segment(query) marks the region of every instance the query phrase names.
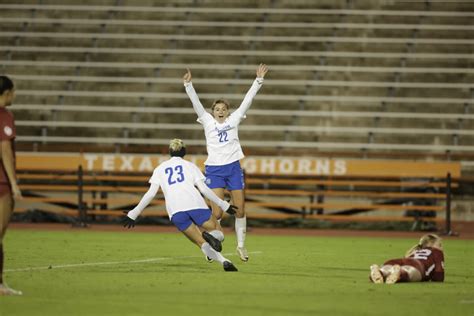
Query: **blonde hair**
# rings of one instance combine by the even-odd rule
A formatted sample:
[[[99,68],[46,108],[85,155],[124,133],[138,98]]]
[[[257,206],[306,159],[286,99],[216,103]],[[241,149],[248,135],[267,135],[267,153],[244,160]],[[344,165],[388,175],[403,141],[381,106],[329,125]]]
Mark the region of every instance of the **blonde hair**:
[[[172,139],[170,142],[169,147],[170,151],[177,152],[181,150],[181,149],[186,147],[184,143],[181,139]]]
[[[409,249],[406,253],[405,257],[409,257],[414,251],[426,248],[432,245],[437,241],[441,239],[438,235],[434,234],[424,234],[420,239],[418,243]]]

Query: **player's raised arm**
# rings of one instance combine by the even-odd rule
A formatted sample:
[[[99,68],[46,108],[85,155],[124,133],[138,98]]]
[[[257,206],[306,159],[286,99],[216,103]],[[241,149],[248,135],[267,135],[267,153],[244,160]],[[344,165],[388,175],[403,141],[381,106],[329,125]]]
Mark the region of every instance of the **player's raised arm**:
[[[135,226],[135,220],[149,204],[153,199],[157,193],[160,187],[159,184],[153,183],[152,182],[149,189],[144,195],[136,207],[132,210],[128,212],[126,217],[124,219],[124,225],[122,226],[130,228]]]
[[[263,83],[264,79],[265,76],[268,71],[268,66],[262,63],[257,67],[256,74],[256,78],[253,83],[251,87],[247,93],[244,99],[239,107],[236,111],[237,112],[242,116],[246,113],[250,106],[253,100]]]
[[[258,67],[256,71],[256,75],[257,79],[259,78],[263,79],[268,71],[268,68],[266,64],[261,63]]]
[[[191,101],[193,105],[193,107],[199,119],[203,114],[207,113],[206,112],[197,95],[192,84],[192,77],[191,72],[189,68],[187,68],[187,71],[183,77],[183,81],[185,88],[187,94]]]
[[[186,69],[187,71],[183,77],[183,80],[185,85],[187,84],[191,84],[192,79],[192,75],[190,69],[188,68]]]

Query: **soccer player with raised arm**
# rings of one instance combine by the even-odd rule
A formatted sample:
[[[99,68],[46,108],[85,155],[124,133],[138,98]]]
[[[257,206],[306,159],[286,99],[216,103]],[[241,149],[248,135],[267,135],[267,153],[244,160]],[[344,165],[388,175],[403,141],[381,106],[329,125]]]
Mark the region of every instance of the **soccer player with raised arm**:
[[[421,237],[419,243],[408,250],[404,258],[387,260],[381,267],[375,264],[370,267],[370,280],[375,283],[381,283],[392,284],[402,282],[421,282],[426,281],[443,282],[445,273],[444,266],[444,256],[442,244],[442,239],[438,236],[434,234],[426,234]]]
[[[0,296],[7,295],[22,295],[22,292],[8,287],[3,279],[3,271],[4,259],[3,240],[14,209],[14,198],[21,198],[21,192],[17,183],[15,169],[15,160],[14,141],[16,134],[14,119],[12,113],[5,108],[12,105],[15,95],[14,85],[11,79],[6,76],[0,76],[0,154],[1,158],[0,167]]]
[[[221,263],[225,271],[237,271],[236,267],[220,253],[224,236],[217,228],[218,223],[199,192],[200,192],[224,211],[232,215],[236,213],[236,207],[220,199],[205,184],[205,177],[196,165],[183,159],[186,152],[184,143],[179,139],[174,139],[170,141],[169,151],[171,158],[158,166],[154,171],[149,181],[150,187],[138,204],[133,210],[129,211],[124,219],[124,227],[134,227],[136,219],[153,199],[161,187],[165,196],[166,208],[171,221],[184,235],[198,246],[206,256]],[[202,234],[198,227],[202,229]]]
[[[191,80],[191,72],[188,68],[183,78],[186,92],[198,117],[198,122],[202,124],[205,132],[208,156],[205,164],[206,184],[223,200],[225,188],[230,192],[233,203],[238,207],[235,219],[235,228],[237,239],[237,252],[242,261],[248,261],[248,254],[245,247],[246,227],[246,215],[244,205],[245,200],[243,190],[245,186],[243,172],[240,165],[240,161],[244,156],[238,137],[238,128],[241,121],[246,118],[246,113],[264,81],[264,77],[268,70],[266,64],[260,64],[256,71],[256,78],[238,109],[230,114],[230,103],[223,99],[218,99],[212,104],[211,111],[212,115],[205,110],[194,89]],[[217,205],[211,204],[214,216],[219,220],[222,216],[222,212]]]

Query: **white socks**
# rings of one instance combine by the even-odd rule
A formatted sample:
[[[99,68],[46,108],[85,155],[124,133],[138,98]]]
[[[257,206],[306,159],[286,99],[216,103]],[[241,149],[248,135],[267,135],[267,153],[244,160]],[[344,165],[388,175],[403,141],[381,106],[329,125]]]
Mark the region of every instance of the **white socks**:
[[[224,239],[224,235],[222,231],[218,230],[214,230],[209,232],[212,236],[222,242]]]
[[[208,257],[221,263],[221,264],[226,261],[230,261],[229,260],[222,256],[220,252],[215,251],[206,241],[201,247],[202,252]]]
[[[237,239],[238,247],[240,248],[244,247],[245,240],[246,234],[246,225],[247,227],[246,221],[246,217],[240,218],[235,217],[235,228]]]

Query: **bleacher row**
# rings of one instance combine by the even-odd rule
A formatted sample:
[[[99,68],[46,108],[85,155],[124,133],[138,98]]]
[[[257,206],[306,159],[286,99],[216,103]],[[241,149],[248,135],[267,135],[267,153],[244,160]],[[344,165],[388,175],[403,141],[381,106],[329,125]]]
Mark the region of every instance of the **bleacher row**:
[[[265,62],[271,67],[268,77],[240,131],[242,144],[249,148],[293,148],[324,151],[403,151],[427,154],[451,152],[463,155],[474,152],[474,126],[472,110],[474,91],[473,49],[474,45],[473,6],[468,4],[381,3],[378,8],[366,1],[343,5],[328,0],[315,5],[306,1],[234,2],[225,4],[211,1],[196,1],[193,6],[159,1],[128,2],[102,1],[100,6],[78,0],[75,5],[58,5],[52,2],[4,1],[0,5],[1,72],[12,75],[18,86],[16,105],[12,109],[16,114],[19,144],[79,144],[165,145],[169,138],[179,137],[200,148],[204,145],[202,133],[183,88],[181,79],[186,67],[192,68],[194,86],[205,105],[222,96],[237,106],[250,85],[258,63]]]

